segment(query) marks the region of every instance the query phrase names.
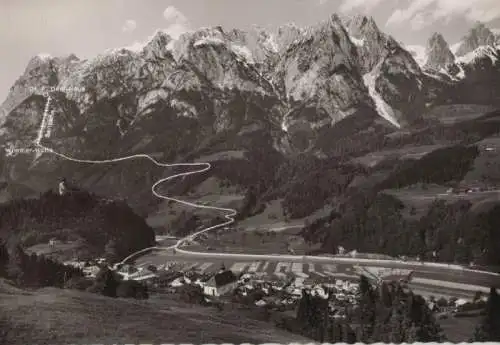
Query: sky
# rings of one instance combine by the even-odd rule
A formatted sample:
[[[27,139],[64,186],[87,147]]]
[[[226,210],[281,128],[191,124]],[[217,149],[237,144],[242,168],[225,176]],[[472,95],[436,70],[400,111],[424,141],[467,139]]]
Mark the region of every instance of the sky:
[[[248,28],[255,25],[270,29],[291,22],[300,26],[311,25],[326,19],[333,13],[349,15],[362,14],[373,16],[380,28],[406,44],[424,45],[433,32],[441,32],[450,45],[457,42],[476,21],[481,21],[491,28],[500,28],[500,4],[498,0],[19,0],[18,0],[0,0],[0,104],[4,99],[14,82],[23,72],[29,60],[40,52],[59,57],[73,53],[80,58],[88,58],[103,52],[107,49],[127,46],[144,41],[158,29],[167,29],[174,36],[188,30],[211,26],[220,25],[224,28]]]

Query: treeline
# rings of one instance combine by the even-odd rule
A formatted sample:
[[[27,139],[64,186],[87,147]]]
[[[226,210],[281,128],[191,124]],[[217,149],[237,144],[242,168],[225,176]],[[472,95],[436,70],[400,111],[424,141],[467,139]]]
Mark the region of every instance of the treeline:
[[[10,280],[20,287],[25,288],[30,288],[53,287],[80,290],[103,295],[109,297],[119,297],[126,298],[147,299],[149,296],[147,287],[133,280],[124,280],[116,273],[111,270],[106,266],[103,266],[94,279],[86,278],[81,269],[65,265],[40,255],[33,254],[27,255],[22,249],[20,245],[11,245],[1,242],[0,245],[0,277]]]
[[[318,145],[328,151],[328,147],[334,147],[333,157],[326,159],[315,158],[311,155],[301,155],[296,159],[290,159],[280,165],[274,176],[273,188],[264,194],[263,199],[282,198],[286,215],[291,218],[299,218],[309,215],[329,201],[346,192],[346,187],[355,177],[364,176],[381,168],[367,169],[348,162],[351,157],[378,150],[397,149],[409,146],[439,144],[455,144],[451,146],[436,150],[418,160],[395,161],[389,168],[393,169],[392,173],[374,188],[378,191],[390,188],[400,188],[418,183],[454,185],[461,181],[472,167],[479,153],[477,146],[469,146],[484,138],[500,131],[500,127],[495,120],[500,113],[496,111],[476,119],[448,126],[440,124],[425,124],[408,134],[399,136],[387,136],[384,128],[376,128],[368,133],[360,129],[369,125],[369,116],[364,117],[360,123],[352,123],[356,116],[352,116],[338,123],[332,130],[337,134],[333,135],[328,131],[319,135]],[[345,134],[339,132],[343,127]],[[359,132],[364,133],[360,139]]]
[[[446,125],[436,121],[422,121],[411,128],[409,132],[399,135],[387,135],[390,131],[381,126],[376,126],[368,115],[369,111],[360,112],[339,122],[331,129],[320,132],[317,146],[328,152],[334,157],[340,159],[348,159],[354,156],[360,156],[366,153],[381,150],[387,150],[426,145],[449,144],[471,145],[485,138],[500,132],[500,121],[496,121],[500,115],[500,111],[497,110],[475,119],[463,121],[452,125]]]
[[[213,175],[232,184],[247,187],[259,185],[266,188],[271,188],[274,178],[275,172],[284,160],[282,155],[275,151],[262,148],[247,152],[245,159],[236,159],[218,162],[213,164]]]
[[[375,288],[371,285],[366,277],[362,276],[360,282],[360,294],[359,307],[356,314],[353,318],[355,323],[359,324],[357,331],[357,341],[367,343],[381,342],[391,343],[436,342],[446,341],[443,331],[422,296],[414,294],[396,282],[384,283]]]
[[[497,110],[482,116],[478,118],[459,122],[451,125],[445,125],[438,121],[426,121],[413,128],[411,132],[398,136],[384,137],[382,141],[379,140],[372,142],[371,151],[383,149],[397,149],[409,146],[413,146],[443,144],[450,144],[471,145],[485,138],[500,132],[500,123],[497,119],[500,115],[500,111]]]
[[[423,140],[427,139],[426,143],[431,144],[437,144],[445,142],[449,142],[460,143],[464,145],[469,145],[500,132],[500,123],[498,119],[500,116],[500,111],[497,110],[475,119],[460,122],[453,125],[431,124],[420,131],[416,131],[411,134],[409,138],[402,140],[413,142],[419,140]]]
[[[421,183],[445,185],[449,183],[459,183],[472,167],[476,158],[479,154],[479,149],[475,146],[470,147],[458,145],[450,147],[435,150],[418,160],[409,160],[401,162],[395,170],[385,181],[378,185],[378,190],[394,188],[401,188],[415,184]]]
[[[500,203],[482,211],[477,210],[471,211],[471,204],[465,200],[449,204],[442,200],[435,201],[423,217],[419,219],[409,217],[412,211],[396,198],[386,194],[373,195],[360,193],[352,196],[339,206],[338,212],[333,212],[327,217],[322,218],[306,226],[303,232],[304,239],[309,242],[322,242],[322,252],[335,253],[339,245],[351,251],[355,249],[361,252],[386,254],[393,256],[418,256],[423,260],[461,263],[468,264],[473,261],[476,265],[500,266],[500,259],[497,254],[500,250],[500,235],[497,230],[500,226]]]
[[[290,219],[306,217],[322,207],[328,202],[344,196],[348,189],[350,184],[356,177],[367,176],[371,170],[356,164],[336,161],[332,159],[321,159],[307,155],[301,155],[295,159],[291,159],[281,164],[273,173],[269,172],[263,176],[272,180],[266,182],[256,177],[254,183],[247,191],[241,211],[240,218],[244,218],[263,211],[265,202],[281,198],[285,215]],[[393,162],[395,167],[392,173],[381,182],[376,184],[374,191],[392,188],[401,188],[418,183],[429,183],[454,185],[461,181],[471,168],[479,152],[476,146],[467,147],[458,145],[433,151],[417,161],[410,160]]]
[[[118,274],[111,270],[106,266],[102,267],[93,280],[85,278],[76,278],[68,281],[65,287],[67,288],[80,290],[98,294],[108,297],[117,298],[125,298],[148,299],[149,297],[148,287],[134,280],[123,280]]]
[[[0,276],[11,280],[20,287],[37,288],[48,286],[64,288],[65,282],[76,277],[83,277],[83,272],[79,269],[69,266],[67,266],[43,256],[34,254],[28,255],[24,252],[20,245],[9,245],[4,242],[0,242]]]
[[[468,146],[487,136],[500,131],[500,126],[488,124],[499,115],[497,111],[480,118],[452,125],[445,125],[437,123],[422,123],[410,132],[396,136],[387,136],[387,128],[375,124],[369,115],[361,112],[341,121],[332,128],[319,130],[316,146],[331,155],[328,159],[320,159],[309,153],[291,157],[286,157],[272,149],[272,143],[267,135],[259,132],[232,138],[226,149],[247,149],[246,158],[214,162],[212,171],[207,174],[192,175],[176,182],[172,189],[178,196],[186,193],[192,186],[200,183],[208,176],[214,176],[223,181],[223,185],[237,185],[247,190],[238,218],[242,219],[260,213],[265,207],[267,201],[281,199],[285,215],[290,219],[305,217],[324,206],[328,202],[344,196],[354,178],[364,176],[371,178],[369,172],[377,173],[382,167],[371,169],[356,165],[349,161],[352,157],[377,150],[403,148],[408,146],[438,144],[454,144],[454,146],[436,150],[418,160],[394,161],[386,164],[386,168],[394,171],[380,183],[375,182],[377,191],[389,188],[400,188],[417,183],[432,183],[451,186],[461,181],[471,168],[479,152],[476,146]]]
[[[356,334],[350,324],[344,320],[333,320],[329,315],[329,301],[320,297],[311,295],[310,293],[303,290],[302,297],[297,308],[296,317],[293,323],[278,324],[279,328],[281,326],[289,331],[297,333],[314,340],[322,342],[344,342],[353,345],[356,341]]]
[[[378,115],[373,115],[373,111],[369,109],[364,109],[336,123],[333,128],[324,128],[319,131],[316,147],[322,150],[334,160],[347,160],[355,156],[360,156],[373,151],[397,149],[416,146],[442,144],[452,144],[471,145],[485,138],[500,132],[500,122],[496,120],[500,115],[499,110],[489,113],[479,118],[465,121],[450,125],[446,125],[436,121],[424,121],[413,125],[409,132],[399,135],[387,135],[392,131],[384,126],[377,125],[375,119]]]
[[[306,217],[315,211],[321,208],[329,201],[343,194],[349,185],[355,177],[366,174],[366,170],[360,166],[352,164],[340,163],[331,160],[300,156],[297,159],[282,165],[276,173],[274,186],[281,186],[267,195],[268,199],[279,197],[283,198],[282,205],[286,216],[291,219]]]
[[[27,247],[42,243],[46,243],[53,238],[63,241],[80,243],[75,254],[83,259],[102,255],[105,251],[107,245],[110,244],[108,252],[113,252],[112,256],[118,259],[125,257],[135,251],[154,245],[154,231],[123,202],[117,202],[105,200],[95,195],[83,191],[61,196],[50,191],[40,195],[39,199],[29,199],[15,200],[0,206],[0,238],[13,240],[20,243],[23,247]]]
[[[395,282],[383,283],[376,288],[371,286],[366,277],[362,276],[360,282],[360,291],[357,305],[346,310],[346,319],[333,319],[329,314],[329,302],[336,297],[332,294],[326,299],[312,295],[304,290],[297,309],[296,318],[292,320],[282,321],[279,326],[317,341],[334,343],[341,342],[352,344],[358,342],[368,343],[381,342],[388,343],[441,342],[446,340],[442,330],[423,298],[403,288],[400,284]]]

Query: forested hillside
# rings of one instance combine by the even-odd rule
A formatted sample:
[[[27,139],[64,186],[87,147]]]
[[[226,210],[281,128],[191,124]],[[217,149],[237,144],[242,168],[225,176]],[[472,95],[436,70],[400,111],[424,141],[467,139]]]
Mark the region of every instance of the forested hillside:
[[[329,217],[322,218],[307,226],[302,233],[307,241],[322,242],[324,252],[335,253],[339,245],[362,252],[381,253],[395,256],[404,255],[419,257],[423,260],[434,260],[467,264],[473,262],[478,265],[500,266],[500,260],[497,254],[500,249],[500,235],[497,230],[500,225],[500,203],[483,210],[471,210],[471,203],[467,201],[460,201],[448,203],[443,200],[436,200],[422,218],[407,217],[413,211],[396,198],[387,194],[382,193],[377,195],[354,195],[341,205],[339,212],[332,212]]]
[[[116,260],[124,257],[135,251],[154,245],[154,234],[151,228],[123,202],[106,200],[86,192],[80,192],[61,196],[49,191],[34,199],[15,200],[0,206],[0,237],[6,241],[19,243],[22,247],[26,248],[34,245],[46,243],[52,238],[74,245],[73,253],[75,257],[86,258],[93,258],[106,255],[110,260]]]
[[[13,281],[17,285],[22,287],[37,288],[48,286],[58,287],[63,288],[66,282],[73,278],[83,277],[83,272],[79,269],[70,266],[66,266],[56,261],[35,254],[27,255],[19,245],[10,244],[0,241],[0,278],[6,278]]]

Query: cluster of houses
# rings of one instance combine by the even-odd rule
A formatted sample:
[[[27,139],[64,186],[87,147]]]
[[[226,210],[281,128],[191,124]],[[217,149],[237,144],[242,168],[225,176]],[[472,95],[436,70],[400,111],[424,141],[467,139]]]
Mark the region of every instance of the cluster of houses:
[[[469,182],[465,184],[461,184],[458,186],[454,188],[449,188],[446,193],[449,194],[463,194],[474,193],[492,191],[499,189],[495,186],[488,185],[487,183],[479,181],[472,181],[474,182]]]
[[[95,278],[97,274],[101,268],[106,262],[107,261],[103,258],[99,258],[95,260],[83,261],[79,261],[76,259],[64,262],[64,265],[75,267],[81,269],[86,277],[91,278]]]
[[[350,311],[358,305],[359,283],[348,280],[325,278],[323,280],[290,276],[284,279],[269,275],[263,272],[246,273],[237,275],[222,265],[219,272],[211,275],[198,272],[194,270],[183,270],[174,263],[157,266],[151,266],[136,267],[132,265],[124,265],[120,267],[115,267],[115,271],[125,280],[133,280],[142,282],[158,291],[165,293],[177,293],[187,286],[196,286],[202,291],[206,302],[228,298],[243,300],[256,306],[280,310],[294,309],[305,291],[312,295],[328,300],[330,316],[334,318],[345,318]],[[452,299],[445,301],[437,301],[432,297],[427,299],[429,308],[437,313],[455,314],[465,307],[471,307],[471,302],[463,299]],[[89,262],[67,261],[65,264],[81,268],[87,277],[94,277],[105,262],[104,258]],[[485,297],[478,301],[483,301]]]
[[[262,272],[236,274],[230,270],[226,270],[223,265],[218,272],[212,275],[200,273],[193,270],[181,272],[175,264],[167,264],[160,267],[151,266],[137,267],[125,265],[116,270],[125,280],[130,279],[143,282],[155,289],[164,293],[175,293],[187,286],[196,286],[201,290],[207,302],[226,299],[240,299],[259,307],[274,308],[282,310],[293,309],[301,298],[304,290],[311,294],[328,300],[332,317],[345,317],[347,307],[357,305],[358,283],[344,280],[327,281],[321,282],[317,280],[300,278],[291,275],[286,279],[274,277]]]

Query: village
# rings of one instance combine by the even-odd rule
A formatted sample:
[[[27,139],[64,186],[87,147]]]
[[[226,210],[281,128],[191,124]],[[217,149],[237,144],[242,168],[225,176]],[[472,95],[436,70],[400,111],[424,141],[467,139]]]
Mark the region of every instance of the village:
[[[336,278],[332,276],[318,277],[302,277],[290,272],[278,275],[265,272],[235,272],[226,268],[223,263],[216,267],[216,272],[207,272],[203,269],[196,269],[193,264],[186,266],[178,262],[168,262],[163,265],[123,265],[115,268],[115,272],[124,280],[134,280],[142,283],[147,286],[150,294],[170,294],[175,296],[191,294],[198,303],[218,306],[231,303],[249,305],[267,310],[294,313],[304,292],[328,300],[329,316],[335,319],[345,319],[355,311],[359,301],[359,282],[354,277]],[[478,293],[473,300],[453,297],[449,298],[429,296],[423,296],[427,301],[429,307],[439,319],[464,315],[477,312],[484,307],[488,297]],[[81,268],[87,277],[94,278],[102,266],[107,264],[105,259],[100,258],[90,262],[79,262],[73,261],[64,263]],[[380,287],[380,280],[365,270],[357,272],[367,277],[376,288]],[[400,276],[401,272],[395,272],[394,276]],[[390,281],[386,282],[391,285]]]

